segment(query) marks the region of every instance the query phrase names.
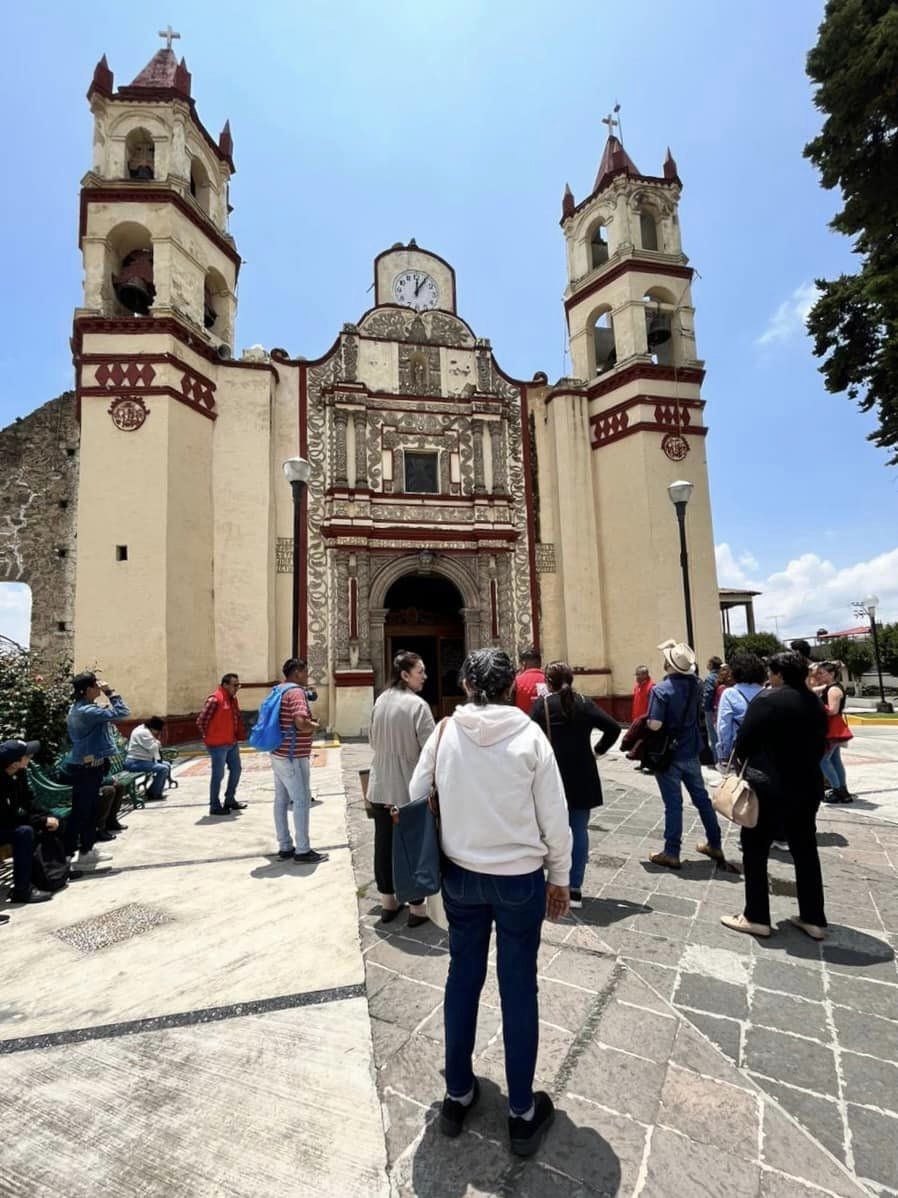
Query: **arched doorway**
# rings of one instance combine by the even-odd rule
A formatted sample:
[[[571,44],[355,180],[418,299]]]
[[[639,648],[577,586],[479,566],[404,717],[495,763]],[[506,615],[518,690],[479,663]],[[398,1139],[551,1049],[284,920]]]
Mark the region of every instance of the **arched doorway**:
[[[458,683],[458,675],[465,653],[465,630],[462,610],[464,603],[462,596],[454,584],[444,577],[411,574],[402,577],[392,584],[387,592],[384,605],[386,609],[384,629],[385,677],[389,680],[392,657],[403,648],[418,653],[424,662],[428,676],[422,695],[431,706],[436,718],[451,714],[455,707],[464,701],[464,695]]]

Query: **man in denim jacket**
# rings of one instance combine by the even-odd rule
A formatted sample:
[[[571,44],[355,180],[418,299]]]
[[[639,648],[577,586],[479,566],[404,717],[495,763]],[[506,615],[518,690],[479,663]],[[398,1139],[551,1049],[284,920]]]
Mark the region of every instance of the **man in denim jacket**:
[[[128,716],[130,712],[122,697],[92,672],[84,672],[73,678],[74,700],[67,717],[67,729],[72,746],[65,760],[63,776],[72,787],[72,811],[66,823],[65,836],[66,853],[70,857],[79,848],[78,865],[93,866],[102,859],[94,848],[101,782],[106,772],[108,758],[114,756],[116,749],[112,727],[114,721]],[[101,693],[108,699],[108,706],[97,703]]]

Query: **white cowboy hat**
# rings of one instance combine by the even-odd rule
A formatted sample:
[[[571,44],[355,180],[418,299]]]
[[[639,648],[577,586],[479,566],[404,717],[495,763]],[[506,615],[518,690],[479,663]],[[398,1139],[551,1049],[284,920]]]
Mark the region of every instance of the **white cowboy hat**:
[[[674,672],[686,675],[695,673],[696,657],[692,648],[686,644],[669,639],[656,646],[663,654],[666,667]]]

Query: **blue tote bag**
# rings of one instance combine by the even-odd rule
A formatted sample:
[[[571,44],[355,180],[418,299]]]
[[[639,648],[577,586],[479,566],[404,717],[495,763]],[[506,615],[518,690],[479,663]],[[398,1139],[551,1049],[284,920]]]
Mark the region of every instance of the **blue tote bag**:
[[[445,718],[440,724],[434,754],[434,768],[430,791],[427,795],[404,806],[390,808],[393,825],[393,866],[394,890],[397,900],[402,903],[436,894],[440,891],[442,874],[439,817],[439,803],[436,780],[436,764],[439,746],[446,722]]]

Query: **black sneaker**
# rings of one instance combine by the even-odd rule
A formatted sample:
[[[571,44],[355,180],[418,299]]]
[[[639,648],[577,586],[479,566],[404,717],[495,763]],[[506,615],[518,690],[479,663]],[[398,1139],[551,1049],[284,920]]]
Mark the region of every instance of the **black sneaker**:
[[[554,1119],[555,1110],[551,1099],[547,1093],[539,1091],[534,1094],[535,1113],[531,1121],[517,1116],[509,1116],[508,1125],[511,1151],[518,1156],[531,1156],[538,1150],[545,1134]]]
[[[475,1108],[480,1096],[480,1086],[477,1078],[475,1076],[473,1086],[473,1094],[472,1101],[466,1105],[451,1098],[447,1095],[442,1102],[439,1125],[444,1135],[451,1138],[457,1137],[463,1129],[464,1123],[468,1115]]]
[[[225,805],[224,810],[229,812],[242,810],[247,807],[247,803],[234,801]]]
[[[328,854],[323,854],[310,849],[306,852],[301,854],[295,852],[293,856],[294,861],[301,863],[318,863],[328,860]]]
[[[282,860],[286,860],[293,859],[295,850],[291,849],[287,850],[278,851],[278,857]]]
[[[217,808],[211,808],[209,812],[209,816],[223,816],[229,814],[228,810],[223,807]]]
[[[571,888],[570,891],[570,905],[572,909],[582,909],[582,890]]]
[[[28,891],[19,891],[13,890],[10,901],[14,904],[18,904],[35,903],[49,901],[53,897],[52,893],[39,890],[40,889],[32,888]]]

